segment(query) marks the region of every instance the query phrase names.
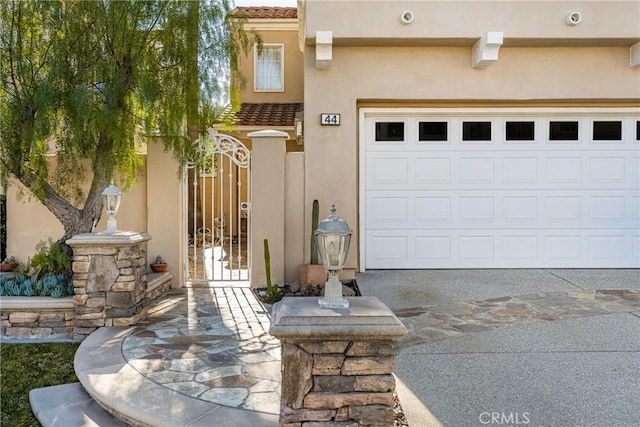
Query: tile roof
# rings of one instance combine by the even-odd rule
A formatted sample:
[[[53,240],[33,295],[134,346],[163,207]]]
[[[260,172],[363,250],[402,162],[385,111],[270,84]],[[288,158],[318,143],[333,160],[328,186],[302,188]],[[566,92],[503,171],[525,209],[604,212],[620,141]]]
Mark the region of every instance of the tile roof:
[[[260,6],[249,6],[247,7],[236,7],[232,12],[232,16],[240,15],[249,19],[293,19],[297,18],[297,8],[295,7]]]
[[[288,127],[293,126],[296,113],[303,110],[303,103],[243,103],[239,111],[235,113],[235,124],[238,126],[269,126]]]

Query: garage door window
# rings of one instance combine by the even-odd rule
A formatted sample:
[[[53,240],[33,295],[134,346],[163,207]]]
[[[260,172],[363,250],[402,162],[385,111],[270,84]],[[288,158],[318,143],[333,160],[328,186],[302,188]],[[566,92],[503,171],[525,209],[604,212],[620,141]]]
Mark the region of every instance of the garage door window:
[[[419,141],[448,141],[448,122],[419,122]]]
[[[491,122],[463,122],[463,141],[491,141]]]
[[[620,141],[622,138],[622,121],[593,121],[593,141]]]
[[[507,141],[532,141],[535,139],[534,122],[532,121],[528,121],[524,122],[520,121],[508,121],[505,128],[506,138]]]
[[[562,141],[579,140],[578,121],[551,121],[549,124],[549,140],[554,141]]]
[[[391,141],[404,141],[404,122],[377,122],[375,129],[375,137],[376,141],[384,142]]]

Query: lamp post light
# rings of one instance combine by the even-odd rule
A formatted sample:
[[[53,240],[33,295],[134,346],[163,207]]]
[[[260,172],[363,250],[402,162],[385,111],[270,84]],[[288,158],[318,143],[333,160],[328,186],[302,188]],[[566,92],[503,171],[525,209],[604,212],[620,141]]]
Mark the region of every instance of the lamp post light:
[[[113,180],[111,184],[101,193],[104,207],[108,215],[107,223],[107,227],[105,231],[106,234],[113,234],[117,232],[117,226],[116,215],[120,205],[122,194],[121,190],[113,184]]]
[[[328,274],[328,280],[325,285],[325,292],[324,297],[319,299],[319,306],[325,308],[349,308],[349,301],[342,294],[342,285],[338,278],[341,271],[345,263],[349,248],[352,231],[346,222],[337,216],[335,205],[331,205],[331,215],[321,222],[314,233],[322,263]]]

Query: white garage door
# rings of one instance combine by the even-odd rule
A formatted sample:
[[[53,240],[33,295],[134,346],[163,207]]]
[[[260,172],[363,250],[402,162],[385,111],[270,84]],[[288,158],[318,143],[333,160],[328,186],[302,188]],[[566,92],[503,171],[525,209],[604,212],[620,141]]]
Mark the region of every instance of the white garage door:
[[[361,192],[361,262],[365,269],[458,268],[530,268],[534,267],[605,268],[640,268],[640,110],[494,109],[432,109],[362,109],[360,114],[361,166],[360,172]]]

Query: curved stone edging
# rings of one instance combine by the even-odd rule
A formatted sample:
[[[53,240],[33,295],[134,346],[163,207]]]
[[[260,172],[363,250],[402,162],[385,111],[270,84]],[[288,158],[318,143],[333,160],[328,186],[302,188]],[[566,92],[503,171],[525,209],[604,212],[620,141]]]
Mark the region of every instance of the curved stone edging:
[[[198,399],[160,385],[147,378],[131,366],[123,355],[122,349],[125,338],[134,331],[137,327],[107,327],[99,329],[82,342],[75,356],[74,363],[75,372],[80,382],[89,395],[111,414],[131,425],[138,426],[169,427],[192,425],[216,425],[222,420],[233,420],[234,425],[259,426],[277,426],[279,420],[277,415],[229,407]]]

